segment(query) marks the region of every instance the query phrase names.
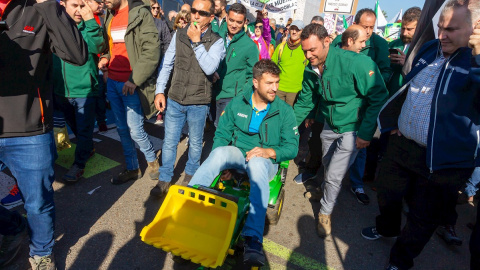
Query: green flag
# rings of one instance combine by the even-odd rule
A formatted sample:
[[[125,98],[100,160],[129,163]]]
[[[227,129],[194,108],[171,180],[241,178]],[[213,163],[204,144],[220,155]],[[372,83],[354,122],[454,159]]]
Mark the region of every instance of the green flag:
[[[346,20],[345,15],[343,15],[343,26],[345,30],[348,28],[348,24]]]

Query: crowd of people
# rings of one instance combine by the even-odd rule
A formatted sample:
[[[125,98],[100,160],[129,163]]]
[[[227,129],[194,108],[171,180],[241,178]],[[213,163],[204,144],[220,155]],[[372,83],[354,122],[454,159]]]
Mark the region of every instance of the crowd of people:
[[[61,181],[75,183],[82,179],[87,161],[94,155],[93,133],[96,122],[100,131],[106,131],[106,109],[111,108],[125,159],[125,170],[109,180],[114,186],[137,180],[145,174],[157,183],[149,193],[157,199],[165,196],[171,185],[179,143],[185,131],[188,135],[188,158],[183,179],[175,184],[208,187],[220,172],[223,179],[231,179],[230,169],[245,170],[250,180],[250,210],[242,232],[244,240],[244,264],[262,267],[266,262],[262,244],[270,181],[277,172],[279,163],[295,159],[299,154],[300,136],[309,136],[307,161],[298,163],[300,173],[294,180],[301,182],[322,179],[317,196],[321,205],[316,224],[317,235],[325,239],[339,222],[332,223],[331,216],[345,177],[349,175],[353,196],[360,204],[369,205],[370,199],[364,191],[364,182],[373,182],[380,212],[373,226],[361,229],[361,235],[369,240],[396,236],[386,270],[411,269],[414,261],[435,232],[450,245],[462,245],[462,240],[455,233],[456,204],[460,202],[473,204],[480,180],[480,159],[477,155],[480,139],[480,0],[447,0],[438,19],[438,36],[419,44],[415,37],[426,34],[416,30],[425,15],[419,7],[411,7],[403,14],[400,38],[390,43],[374,32],[376,13],[370,9],[361,9],[356,13],[353,24],[340,35],[328,33],[321,16],[314,16],[307,26],[300,20],[288,20],[287,26],[279,26],[265,8],[258,10],[254,22],[247,22],[247,8],[238,2],[227,7],[227,0],[197,0],[165,15],[158,1],[126,0],[0,0],[0,170],[9,169],[17,182],[0,207],[0,268],[12,261],[23,241],[30,235],[30,263],[33,269],[57,269],[53,252],[55,211],[53,198],[54,164],[58,151],[65,147],[53,133],[65,133],[67,125],[76,137],[75,161]],[[144,127],[144,121],[151,118],[164,127],[164,139],[159,159]],[[480,269],[480,225],[477,221],[470,240],[471,269]],[[212,150],[205,161],[201,161],[206,123],[215,128]],[[4,208],[23,200],[27,216]],[[149,165],[142,174],[135,144]],[[408,212],[405,227],[401,227],[402,211]],[[406,57],[414,52],[413,62]]]

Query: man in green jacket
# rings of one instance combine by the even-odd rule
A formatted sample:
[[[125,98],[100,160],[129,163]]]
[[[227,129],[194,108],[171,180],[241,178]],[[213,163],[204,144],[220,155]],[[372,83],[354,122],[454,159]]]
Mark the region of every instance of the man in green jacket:
[[[84,0],[61,0],[60,5],[64,6],[67,13],[75,22],[83,37],[88,47],[88,59],[87,63],[81,66],[76,66],[66,62],[55,55],[53,57],[54,103],[56,109],[63,112],[67,123],[77,138],[77,145],[75,151],[75,159],[74,163],[66,174],[61,178],[66,182],[75,183],[82,177],[86,163],[93,151],[93,131],[95,123],[95,117],[96,99],[98,95],[98,57],[97,55],[105,51],[106,47],[102,28],[95,21],[93,12],[89,5],[86,5]]]
[[[304,73],[303,88],[294,107],[297,123],[301,123],[310,113],[310,119],[315,115],[315,106],[318,102],[318,108],[326,121],[321,135],[325,172],[322,198],[317,229],[319,236],[325,237],[331,233],[330,217],[341,187],[341,183],[346,173],[353,162],[359,150],[368,146],[376,129],[376,119],[381,108],[388,98],[388,93],[377,66],[370,58],[363,55],[333,47],[329,47],[330,41],[327,30],[323,26],[316,24],[307,25],[301,34],[302,48],[306,57],[310,62]]]
[[[277,95],[288,104],[293,107],[294,102],[298,93],[302,88],[302,81],[303,77],[299,74],[303,74],[305,67],[308,62],[305,58],[301,45],[300,36],[304,27],[302,20],[295,20],[290,26],[289,32],[291,37],[287,41],[280,44],[275,50],[272,56],[272,60],[278,65],[281,71],[280,76],[280,81],[279,90],[277,91]]]
[[[417,7],[412,7],[407,10],[404,14],[402,18],[402,22],[400,38],[393,41],[389,43],[389,48],[396,50],[399,52],[390,54],[391,68],[392,66],[393,73],[391,78],[387,85],[387,89],[389,90],[390,97],[391,96],[400,89],[404,82],[404,78],[402,74],[402,70],[405,63],[406,54],[407,54],[416,29],[417,23],[420,17],[421,13],[421,9]]]
[[[216,107],[215,126],[217,126],[221,114],[231,99],[243,92],[244,89],[250,90],[252,86],[252,69],[254,65],[259,59],[259,52],[257,46],[244,31],[244,26],[247,12],[246,7],[239,3],[235,3],[230,7],[227,18],[228,31],[220,34],[224,42],[226,50],[226,57],[220,63],[219,67],[214,75],[215,84],[214,87],[214,93],[216,97]]]
[[[227,17],[227,13],[226,9],[227,5],[227,1],[225,0],[216,0],[214,1],[215,5],[215,17],[211,24],[212,26],[212,31],[218,34],[223,37],[226,34],[227,30],[227,22],[226,24]]]
[[[244,264],[251,266],[263,266],[265,262],[265,256],[262,249],[263,234],[269,194],[269,181],[273,179],[278,169],[278,163],[292,159],[297,155],[298,149],[299,137],[293,109],[275,95],[278,89],[280,69],[270,60],[262,59],[253,66],[253,88],[234,98],[227,106],[221,117],[214,139],[213,150],[196,172],[189,183],[190,186],[199,185],[209,187],[215,178],[222,170],[226,179],[231,175],[225,169],[241,169],[247,172],[250,182],[250,208],[242,233],[245,239],[244,254]]]
[[[363,27],[367,32],[367,36],[366,47],[360,52],[370,57],[377,65],[386,84],[389,81],[392,74],[392,70],[390,66],[390,62],[388,49],[388,43],[384,39],[373,32],[374,26],[375,26],[376,16],[375,12],[370,9],[366,8],[358,11],[356,15],[354,20],[354,24],[357,24]],[[341,47],[342,35],[338,35],[332,43],[331,46],[337,47]]]
[[[105,3],[108,9],[105,19],[105,27],[109,42],[109,53],[102,56],[98,66],[104,73],[108,71],[107,88],[107,97],[110,102],[121,141],[126,163],[126,169],[117,176],[111,179],[111,184],[121,184],[131,180],[136,180],[142,177],[138,161],[137,154],[134,142],[136,142],[147,160],[148,166],[146,172],[152,180],[157,179],[159,166],[153,147],[143,126],[144,118],[151,118],[156,112],[154,102],[155,94],[156,70],[160,58],[161,48],[157,30],[150,11],[141,0],[106,0]]]

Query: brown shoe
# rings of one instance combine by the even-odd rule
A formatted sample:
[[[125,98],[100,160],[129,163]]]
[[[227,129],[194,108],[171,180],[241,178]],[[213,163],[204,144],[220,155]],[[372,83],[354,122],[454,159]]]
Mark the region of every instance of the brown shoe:
[[[145,172],[146,173],[148,174],[151,180],[158,180],[159,174],[159,165],[158,160],[156,160],[152,162],[147,162],[148,164],[148,166]]]
[[[57,270],[54,257],[54,255],[52,254],[41,257],[36,255],[33,255],[35,256],[29,258],[29,261],[31,265],[32,270]]]
[[[183,177],[182,182],[181,180],[178,184],[182,186],[186,186],[184,187],[188,186],[189,183],[193,176],[188,174],[185,174],[184,179]]]
[[[118,176],[111,179],[111,183],[115,185],[119,185],[127,182],[132,180],[136,180],[141,178],[142,176],[140,169],[137,169],[133,170],[126,170],[120,173]]]
[[[326,215],[319,213],[319,218],[317,226],[317,232],[320,237],[324,238],[329,235],[331,234],[331,222],[330,215]]]

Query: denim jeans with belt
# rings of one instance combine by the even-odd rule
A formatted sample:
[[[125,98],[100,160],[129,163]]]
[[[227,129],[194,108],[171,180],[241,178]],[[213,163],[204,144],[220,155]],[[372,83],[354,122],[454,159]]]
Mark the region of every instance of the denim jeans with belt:
[[[109,78],[107,81],[107,97],[110,102],[111,108],[114,114],[117,130],[120,137],[124,155],[126,162],[126,166],[128,170],[138,169],[139,165],[135,145],[135,141],[145,156],[148,163],[156,160],[156,158],[153,146],[144,129],[144,116],[137,90],[132,94],[123,95],[122,90],[124,83],[112,80]]]
[[[249,212],[242,233],[245,236],[255,236],[262,242],[265,222],[266,211],[268,206],[269,192],[269,183],[277,173],[278,165],[271,162],[271,160],[259,157],[254,157],[247,162],[241,151],[237,147],[231,146],[225,146],[214,149],[206,160],[202,164],[190,181],[189,186],[199,185],[209,187],[217,175],[222,171],[226,169],[234,169],[245,170],[248,175],[250,183],[250,193],[249,197],[250,201]]]
[[[200,165],[200,161],[202,150],[204,130],[207,114],[209,110],[209,105],[182,105],[168,98],[167,107],[164,123],[165,131],[164,142],[162,148],[162,165],[159,170],[160,174],[159,181],[170,182],[173,176],[174,169],[177,153],[177,146],[179,142],[182,130],[186,121],[188,124],[189,144],[188,153],[188,160],[186,164],[185,171],[186,174],[193,175]]]
[[[43,256],[51,254],[54,244],[54,221],[55,217],[54,196],[54,192],[52,184],[55,179],[54,174],[54,162],[57,156],[55,144],[53,136],[53,131],[40,135],[25,137],[0,138],[0,167],[5,166],[9,168],[16,180],[25,202],[24,207],[27,213],[27,217],[30,234],[30,256],[38,255]],[[18,215],[3,208],[0,208],[0,225],[2,234],[13,234],[18,233],[20,226],[23,226]]]

